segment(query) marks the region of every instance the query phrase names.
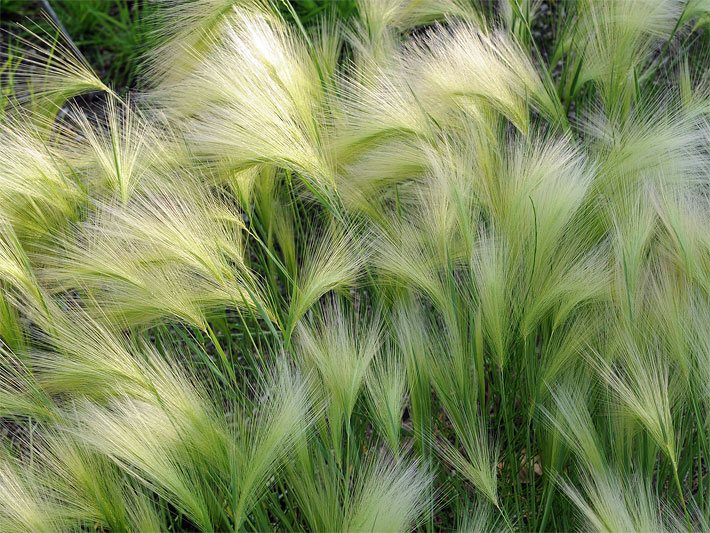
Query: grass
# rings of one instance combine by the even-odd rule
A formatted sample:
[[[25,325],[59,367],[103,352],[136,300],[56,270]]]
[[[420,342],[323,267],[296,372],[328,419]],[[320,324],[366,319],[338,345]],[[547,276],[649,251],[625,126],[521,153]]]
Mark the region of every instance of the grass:
[[[53,9],[58,21],[89,62],[107,84],[122,91],[138,88],[143,67],[142,56],[157,43],[154,38],[153,20],[156,15],[155,4],[150,2],[135,2],[131,0],[49,0],[48,4]],[[0,11],[3,15],[3,28],[23,37],[28,37],[28,32],[16,26],[20,24],[33,31],[37,29],[55,35],[57,30],[43,15],[45,4],[40,0],[3,0],[0,4]]]
[[[3,49],[0,148],[0,531],[116,530],[519,531],[710,531],[710,426],[710,311],[708,7],[697,0],[473,3],[468,1],[236,2],[229,0],[171,0],[157,4],[116,0],[51,3],[68,36],[51,27],[22,29]],[[2,0],[14,14],[34,7]]]

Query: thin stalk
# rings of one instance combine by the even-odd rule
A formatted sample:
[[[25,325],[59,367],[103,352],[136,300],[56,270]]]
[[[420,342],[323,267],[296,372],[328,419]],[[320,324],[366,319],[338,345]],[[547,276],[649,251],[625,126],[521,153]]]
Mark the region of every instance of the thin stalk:
[[[205,322],[205,330],[208,335],[212,341],[218,353],[222,360],[226,370],[228,373],[231,380],[236,383],[237,379],[234,370],[233,366],[231,364],[218,339],[209,323],[210,322]]]
[[[678,473],[678,469],[677,462],[675,457],[671,457],[671,462],[673,470],[674,478],[677,490],[680,497],[685,519],[688,527],[688,531],[692,533],[694,530],[690,516],[687,507],[683,490]]]

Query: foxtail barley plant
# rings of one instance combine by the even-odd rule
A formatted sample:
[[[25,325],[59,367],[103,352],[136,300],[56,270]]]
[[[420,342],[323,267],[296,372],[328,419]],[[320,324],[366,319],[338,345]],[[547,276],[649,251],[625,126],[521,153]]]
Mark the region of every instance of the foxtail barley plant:
[[[292,3],[263,0],[162,0],[152,22],[156,44],[145,57],[143,91],[128,95],[103,83],[66,35],[29,34],[25,58],[14,76],[15,95],[0,125],[0,531],[321,531],[494,530],[710,531],[710,18],[710,4],[703,0],[357,0],[345,17],[325,8],[302,20]]]

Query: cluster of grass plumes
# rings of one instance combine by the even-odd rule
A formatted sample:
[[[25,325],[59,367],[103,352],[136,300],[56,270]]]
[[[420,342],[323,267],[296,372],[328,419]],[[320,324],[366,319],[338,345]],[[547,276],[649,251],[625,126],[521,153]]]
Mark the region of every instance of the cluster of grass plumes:
[[[31,85],[0,125],[0,531],[108,530],[245,530],[398,531],[413,530],[710,530],[710,90],[707,48],[709,4],[696,0],[596,0],[556,3],[554,13],[536,1],[361,0],[347,21],[326,14],[303,25],[295,9],[263,0],[169,0],[160,4],[155,24],[157,46],[146,60],[145,92],[123,98],[104,84],[71,46],[46,39],[18,77]],[[536,39],[540,16],[555,28],[551,42]],[[77,97],[90,90],[104,103],[86,108]]]

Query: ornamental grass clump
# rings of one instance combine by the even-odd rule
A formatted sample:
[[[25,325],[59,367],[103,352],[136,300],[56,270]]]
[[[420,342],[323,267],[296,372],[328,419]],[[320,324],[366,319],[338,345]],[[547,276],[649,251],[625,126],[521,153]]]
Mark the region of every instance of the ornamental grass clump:
[[[167,0],[157,5],[153,23],[156,44],[145,58],[143,92],[127,95],[104,84],[65,35],[38,38],[22,65],[14,102],[0,124],[0,529],[4,531],[314,530],[319,531],[495,530],[708,531],[710,522],[710,154],[709,5],[695,0],[536,2],[358,0],[345,18],[325,10],[302,21],[291,3],[265,0]]]

